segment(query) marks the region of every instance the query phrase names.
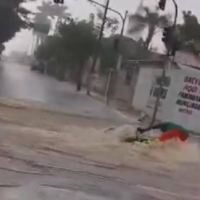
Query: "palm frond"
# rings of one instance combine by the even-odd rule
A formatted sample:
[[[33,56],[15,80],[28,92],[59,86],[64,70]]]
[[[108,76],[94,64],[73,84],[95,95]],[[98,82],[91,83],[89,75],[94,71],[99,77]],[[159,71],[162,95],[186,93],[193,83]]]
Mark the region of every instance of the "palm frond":
[[[130,33],[134,33],[143,31],[146,27],[148,31],[148,32],[145,43],[147,49],[149,46],[149,45],[151,42],[157,28],[160,28],[169,25],[170,21],[170,16],[168,15],[159,15],[158,8],[157,8],[154,10],[153,10],[148,7],[143,7],[140,12],[129,16],[129,28],[128,32]]]
[[[171,19],[171,15],[169,14],[167,15],[163,15],[159,16],[158,25],[159,28],[164,28],[162,27],[170,26],[172,23]]]
[[[133,14],[135,15],[130,15],[129,18],[129,22],[132,23],[137,23],[135,22],[142,23],[147,23],[147,19],[148,21],[147,17],[143,16],[139,14]]]
[[[152,12],[149,7],[143,7],[143,10],[146,16],[148,16],[151,12],[152,14]]]
[[[133,33],[137,33],[141,32],[145,29],[146,25],[147,24],[135,24],[131,26],[128,28],[128,33],[133,34]]]
[[[101,11],[103,10],[97,9],[97,18],[101,20],[103,19],[104,13]]]
[[[41,13],[42,13],[53,18],[56,17],[63,18],[67,15],[69,16],[67,12],[66,14],[66,10],[69,8],[67,6],[61,5],[61,6],[57,4],[53,4],[52,2],[43,2],[42,5],[37,7],[37,8],[40,12]]]
[[[139,14],[134,14],[136,15],[130,15],[129,18],[129,28],[128,32],[130,33],[134,33],[143,31],[144,29],[147,25],[147,18]]]

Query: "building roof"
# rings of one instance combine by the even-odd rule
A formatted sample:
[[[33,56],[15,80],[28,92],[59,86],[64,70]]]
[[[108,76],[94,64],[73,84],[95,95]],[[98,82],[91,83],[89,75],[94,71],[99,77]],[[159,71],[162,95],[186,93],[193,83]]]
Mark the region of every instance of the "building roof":
[[[197,68],[196,68],[189,66],[181,64],[178,64],[179,68],[182,70],[190,72],[195,72],[200,73],[200,70]]]
[[[200,57],[194,55],[190,53],[184,52],[177,52],[175,56],[175,60],[174,61],[179,65],[184,65],[190,67],[195,68],[200,70]]]

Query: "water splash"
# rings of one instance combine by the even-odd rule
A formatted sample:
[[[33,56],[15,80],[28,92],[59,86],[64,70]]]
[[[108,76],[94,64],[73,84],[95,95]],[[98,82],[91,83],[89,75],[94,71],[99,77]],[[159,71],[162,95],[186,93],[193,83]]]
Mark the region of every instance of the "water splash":
[[[85,128],[73,126],[67,126],[60,132],[50,131],[33,128],[21,128],[19,135],[17,133],[10,135],[7,133],[3,138],[5,143],[10,143],[11,149],[17,145],[22,149],[22,147],[38,150],[42,150],[49,154],[57,152],[71,153],[79,155],[95,161],[118,165],[123,165],[151,170],[156,170],[156,167],[160,167],[168,169],[178,165],[182,165],[184,163],[190,163],[199,164],[200,157],[199,152],[200,152],[199,145],[194,142],[189,142],[184,145],[176,141],[170,142],[163,146],[159,146],[151,148],[147,145],[138,143],[133,145],[128,143],[121,142],[121,138],[128,135],[135,135],[136,129],[130,125],[106,129]],[[150,131],[148,134],[155,137],[158,134]],[[14,153],[18,151],[18,149],[14,149]]]

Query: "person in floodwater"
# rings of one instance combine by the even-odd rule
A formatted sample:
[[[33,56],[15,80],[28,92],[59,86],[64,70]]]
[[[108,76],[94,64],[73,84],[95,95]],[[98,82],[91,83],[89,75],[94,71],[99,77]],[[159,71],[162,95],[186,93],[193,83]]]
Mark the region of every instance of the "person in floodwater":
[[[137,128],[137,131],[141,133],[144,133],[152,129],[160,129],[162,132],[161,136],[157,139],[159,139],[159,141],[164,142],[174,139],[178,139],[183,142],[184,142],[188,139],[189,135],[189,130],[177,124],[170,122],[163,122],[165,123],[161,123],[149,128]]]

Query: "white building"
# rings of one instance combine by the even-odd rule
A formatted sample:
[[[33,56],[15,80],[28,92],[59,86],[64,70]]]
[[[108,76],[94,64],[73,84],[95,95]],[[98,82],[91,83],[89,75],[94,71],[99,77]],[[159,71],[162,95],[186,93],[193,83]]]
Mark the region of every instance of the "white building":
[[[166,76],[165,83],[163,89],[163,95],[160,101],[160,104],[157,116],[157,120],[158,119],[162,121],[169,120],[183,125],[192,130],[196,132],[200,132],[200,125],[199,121],[200,117],[200,59],[192,55],[183,53],[178,53],[175,59],[177,66],[174,64],[172,68],[168,67],[166,69]],[[147,65],[149,66],[142,65],[140,69],[137,82],[135,88],[132,105],[136,110],[140,110],[145,112],[149,115],[152,115],[155,105],[156,95],[156,91],[158,91],[159,85],[159,78],[162,74],[162,66],[159,67]]]

